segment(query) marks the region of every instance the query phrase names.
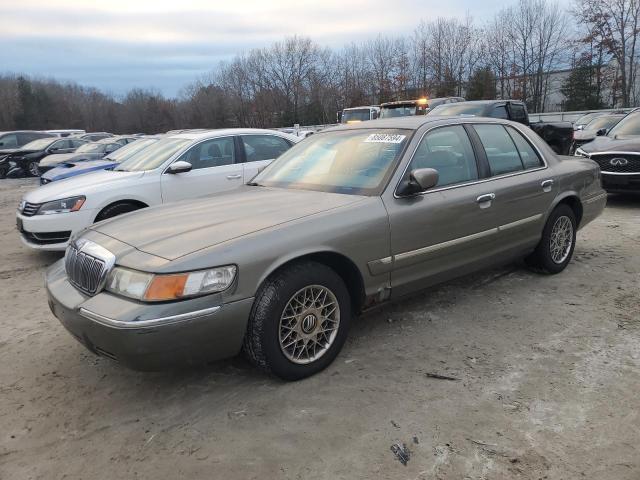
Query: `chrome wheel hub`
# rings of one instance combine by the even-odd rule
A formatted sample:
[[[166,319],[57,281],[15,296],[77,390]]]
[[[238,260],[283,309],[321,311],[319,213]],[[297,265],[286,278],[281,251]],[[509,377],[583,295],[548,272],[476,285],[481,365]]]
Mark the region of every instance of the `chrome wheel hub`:
[[[314,362],[324,355],[334,342],[338,332],[340,317],[340,312],[337,299],[331,290],[323,286],[317,285],[311,285],[300,290],[291,297],[284,308],[279,324],[279,342],[281,350],[287,359],[296,364],[308,364]]]
[[[555,264],[559,264],[563,263],[569,255],[573,241],[574,232],[572,223],[569,217],[565,216],[560,216],[555,222],[552,228],[550,239],[550,248],[551,258]]]

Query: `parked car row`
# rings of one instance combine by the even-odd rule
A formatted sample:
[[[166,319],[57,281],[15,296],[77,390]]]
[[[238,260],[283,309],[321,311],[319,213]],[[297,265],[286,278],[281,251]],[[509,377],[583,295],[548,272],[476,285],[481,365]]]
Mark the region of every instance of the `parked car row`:
[[[523,257],[536,269],[549,273],[561,272],[571,259],[578,231],[600,214],[606,202],[597,163],[582,157],[558,157],[548,145],[525,125],[500,118],[425,115],[360,122],[326,129],[304,139],[271,130],[237,129],[175,133],[158,138],[109,169],[46,184],[26,194],[16,215],[23,242],[36,249],[66,249],[65,256],[47,271],[46,287],[52,312],[78,341],[91,351],[137,369],[156,369],[178,364],[197,364],[235,355],[242,350],[257,367],[291,381],[317,373],[333,361],[344,344],[352,318],[363,310],[477,269]]]

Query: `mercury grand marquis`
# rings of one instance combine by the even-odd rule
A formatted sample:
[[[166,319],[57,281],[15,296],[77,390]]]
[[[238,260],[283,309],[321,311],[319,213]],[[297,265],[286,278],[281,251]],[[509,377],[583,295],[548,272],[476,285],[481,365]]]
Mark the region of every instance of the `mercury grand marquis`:
[[[293,147],[244,186],[214,196],[146,209],[94,224],[72,239],[64,257],[47,271],[46,282],[51,310],[69,332],[90,350],[136,369],[151,370],[179,364],[196,364],[233,356],[242,351],[261,369],[290,381],[318,373],[335,359],[343,345],[353,316],[372,306],[482,268],[522,258],[538,271],[556,275],[571,261],[578,231],[601,213],[606,203],[598,166],[588,158],[558,157],[537,135],[524,125],[499,119],[423,116],[380,120],[326,129]]]

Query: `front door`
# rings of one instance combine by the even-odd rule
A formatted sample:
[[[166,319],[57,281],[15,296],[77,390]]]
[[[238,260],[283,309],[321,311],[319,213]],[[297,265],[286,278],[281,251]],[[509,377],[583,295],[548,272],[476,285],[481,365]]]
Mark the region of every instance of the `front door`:
[[[404,197],[396,195],[391,201],[384,201],[389,214],[391,236],[391,283],[393,296],[404,294],[440,280],[461,267],[483,259],[488,255],[496,232],[492,220],[490,198],[485,197],[486,186],[480,180],[483,172],[464,126],[459,125],[437,127],[426,133],[417,149],[405,174],[404,182],[412,169],[433,168],[439,172],[439,182],[435,187],[422,194]]]
[[[186,161],[192,165],[191,171],[182,173],[172,174],[165,172],[161,178],[162,198],[164,203],[203,196],[235,188],[243,184],[243,165],[240,161],[233,135],[205,140],[193,146],[179,157],[178,161]]]

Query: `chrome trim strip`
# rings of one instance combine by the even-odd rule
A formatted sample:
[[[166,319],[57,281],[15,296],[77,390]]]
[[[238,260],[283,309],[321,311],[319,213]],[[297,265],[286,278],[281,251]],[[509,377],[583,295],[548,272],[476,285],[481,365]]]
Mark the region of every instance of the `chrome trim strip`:
[[[603,171],[601,170],[600,174],[611,175],[640,175],[640,172],[615,172]]]
[[[370,261],[367,263],[370,273],[373,275],[377,275],[390,272],[392,268],[393,257],[389,256],[384,258]]]
[[[584,202],[588,204],[593,203],[603,198],[607,198],[608,194],[605,192],[606,193],[599,194],[595,196],[589,198],[584,201]]]
[[[523,131],[515,125],[517,122],[504,123],[499,121],[489,122],[479,122],[459,121],[456,122],[441,124],[428,128],[421,136],[406,165],[394,189],[393,197],[397,199],[406,198],[409,196],[402,196],[398,195],[398,189],[417,151],[425,136],[432,130],[439,128],[450,126],[463,126],[464,124],[475,125],[495,125],[510,126],[524,136],[528,142],[535,150],[544,164],[544,166],[536,168],[528,169],[471,181],[432,189],[427,191],[411,195],[409,197],[414,197],[420,195],[424,195],[466,186],[484,183],[491,181],[544,170],[548,168],[548,163],[540,150],[534,141]]]
[[[589,156],[606,155],[640,155],[640,152],[635,152],[615,151],[608,151],[604,152],[596,152],[590,153],[586,152],[584,153],[588,153]]]
[[[490,229],[466,236],[457,238],[452,240],[432,245],[418,249],[398,254],[394,256],[394,261],[399,261],[440,250],[450,247],[495,234],[498,232],[498,227]]]
[[[105,326],[122,329],[128,329],[149,328],[168,325],[194,319],[215,313],[221,309],[221,305],[187,313],[152,319],[136,321],[123,321],[110,318],[90,311],[84,308],[80,308],[79,313],[82,316]]]
[[[542,214],[538,214],[532,216],[499,226],[497,231],[503,231],[511,229],[529,223],[537,221],[541,219],[543,215]]]

